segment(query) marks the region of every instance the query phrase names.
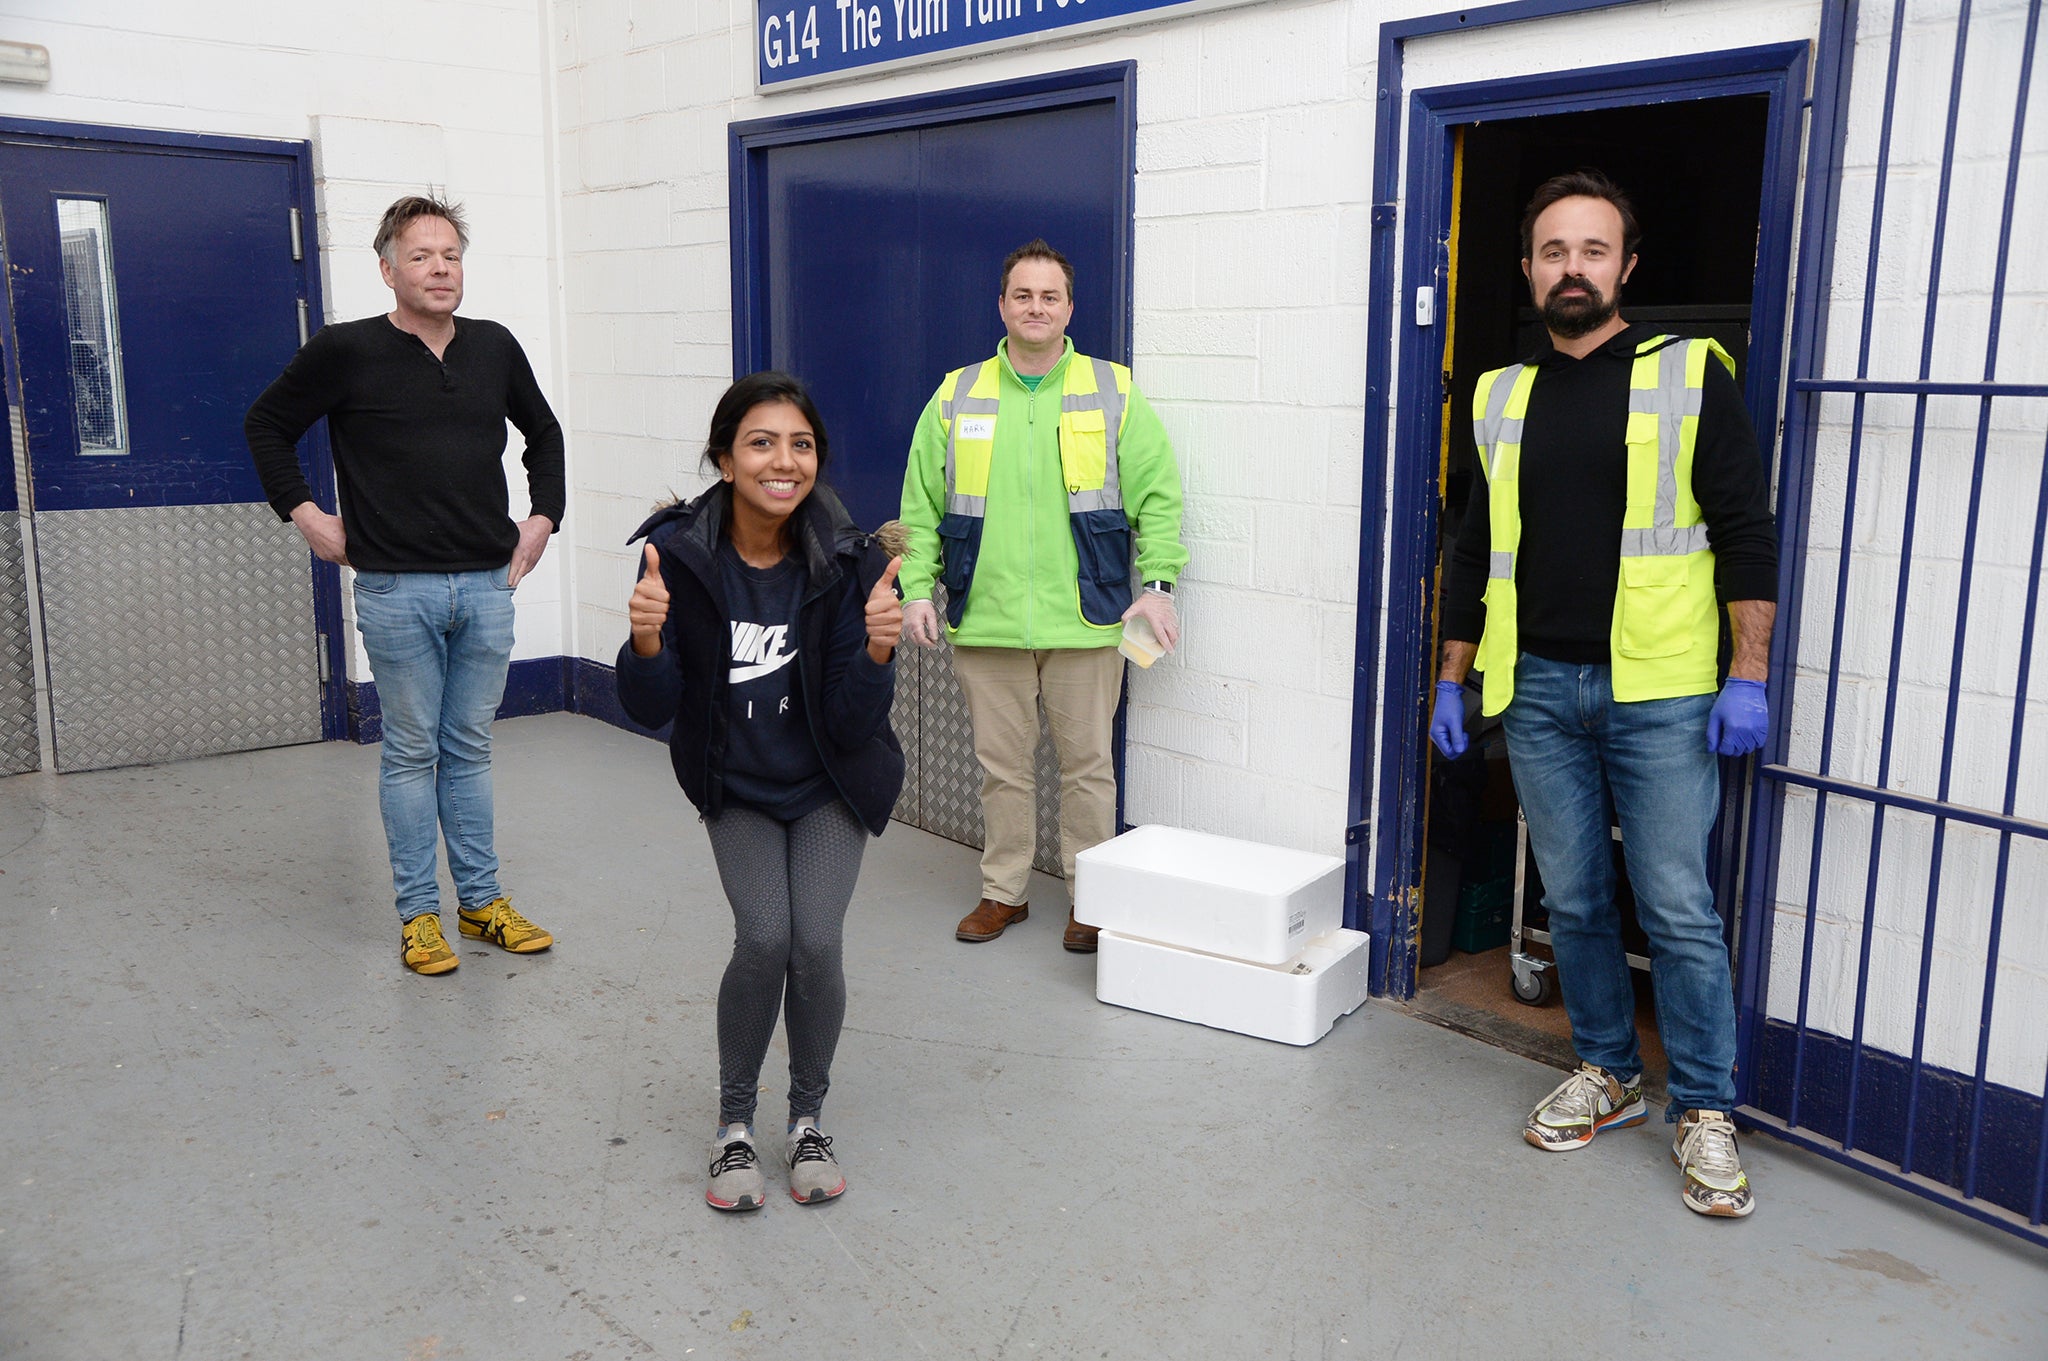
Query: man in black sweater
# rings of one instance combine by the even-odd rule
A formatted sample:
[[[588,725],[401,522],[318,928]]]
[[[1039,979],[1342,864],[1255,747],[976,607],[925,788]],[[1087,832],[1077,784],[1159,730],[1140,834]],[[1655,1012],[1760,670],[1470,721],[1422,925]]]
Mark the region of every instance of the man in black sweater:
[[[1473,416],[1486,494],[1471,505],[1446,570],[1442,662],[1430,735],[1447,758],[1466,750],[1464,680],[1475,667],[1484,676],[1483,712],[1501,714],[1516,786],[1543,879],[1558,973],[1581,1067],[1537,1105],[1524,1129],[1526,1142],[1550,1152],[1582,1148],[1599,1132],[1645,1119],[1631,982],[1614,895],[1610,826],[1618,822],[1639,921],[1648,938],[1660,1036],[1669,1057],[1669,1109],[1684,1204],[1703,1215],[1741,1217],[1755,1206],[1728,1115],[1734,1102],[1735,1019],[1728,957],[1707,876],[1710,831],[1720,804],[1718,758],[1757,750],[1768,732],[1765,683],[1776,590],[1776,543],[1764,467],[1725,352],[1711,341],[1677,339],[1627,324],[1618,313],[1619,290],[1635,264],[1636,221],[1625,195],[1596,171],[1546,181],[1522,219],[1523,265],[1551,343],[1526,362],[1481,377]],[[1723,605],[1734,643],[1724,685],[1719,665]]]
[[[317,557],[353,568],[356,619],[373,669],[383,720],[380,796],[407,968],[426,975],[452,971],[459,961],[441,932],[435,862],[438,825],[457,891],[460,931],[520,954],[547,949],[553,938],[514,910],[497,882],[489,728],[503,695],[514,634],[513,590],[540,558],[566,506],[563,434],[516,339],[500,324],[458,317],[468,236],[460,207],[417,196],[399,199],[385,213],[374,242],[395,306],[389,314],[323,327],[248,411],[244,431],[271,506],[296,525]],[[298,439],[323,416],[328,420],[342,514],[330,516],[315,503],[295,451]],[[508,418],[524,435],[530,515],[512,521],[503,461]]]

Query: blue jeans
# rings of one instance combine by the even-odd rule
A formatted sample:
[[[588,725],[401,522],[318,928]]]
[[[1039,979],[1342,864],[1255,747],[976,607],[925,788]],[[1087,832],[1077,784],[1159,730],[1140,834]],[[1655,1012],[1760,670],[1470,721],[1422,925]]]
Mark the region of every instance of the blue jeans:
[[[353,585],[357,621],[374,671],[383,724],[379,793],[400,921],[440,910],[436,872],[436,827],[444,840],[460,907],[480,907],[501,896],[494,842],[494,810],[490,763],[492,722],[503,695],[514,634],[513,596],[503,569],[448,574],[427,572],[359,572]]]
[[[1543,882],[1559,978],[1578,1056],[1627,1082],[1643,1069],[1634,1022],[1634,997],[1615,899],[1609,814],[1617,819],[1639,922],[1647,936],[1659,1033],[1669,1059],[1667,1120],[1693,1108],[1728,1110],[1734,1103],[1735,1020],[1729,959],[1708,879],[1709,841],[1719,802],[1718,759],[1706,748],[1705,727],[1715,694],[1620,704],[1612,698],[1610,666],[1558,663],[1524,653],[1516,665],[1513,700],[1502,715],[1514,780]]]

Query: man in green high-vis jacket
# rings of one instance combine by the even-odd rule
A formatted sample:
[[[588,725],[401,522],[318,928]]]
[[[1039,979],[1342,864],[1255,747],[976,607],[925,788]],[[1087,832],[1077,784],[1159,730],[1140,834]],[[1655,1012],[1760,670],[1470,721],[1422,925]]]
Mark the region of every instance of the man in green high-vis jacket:
[[[980,900],[955,930],[960,941],[988,941],[1028,916],[1027,884],[1036,841],[1035,755],[1041,703],[1060,760],[1060,856],[1071,894],[1077,853],[1114,836],[1116,796],[1111,732],[1124,674],[1118,646],[1127,621],[1142,620],[1169,653],[1179,639],[1173,589],[1189,554],[1180,541],[1181,489],[1177,463],[1163,427],[1123,366],[1077,353],[1065,333],[1074,310],[1072,267],[1058,251],[1038,239],[1012,252],[1003,265],[998,309],[1007,333],[993,357],[947,374],[919,419],[909,453],[900,512],[910,536],[901,575],[905,637],[932,648],[945,630],[972,724],[986,831]],[[1083,953],[1096,949],[1096,928],[1075,920],[1070,903],[1064,946]],[[943,624],[932,599],[934,582],[944,583],[947,605]]]

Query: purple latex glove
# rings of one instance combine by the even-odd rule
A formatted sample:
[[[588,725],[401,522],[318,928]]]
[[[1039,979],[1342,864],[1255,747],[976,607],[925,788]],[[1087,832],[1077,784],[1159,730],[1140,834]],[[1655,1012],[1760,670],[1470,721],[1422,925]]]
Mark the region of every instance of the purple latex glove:
[[[1759,749],[1766,739],[1769,722],[1766,685],[1762,682],[1732,677],[1727,680],[1714,705],[1707,722],[1706,741],[1708,749],[1721,756],[1741,756]]]
[[[1440,680],[1435,684],[1436,696],[1429,732],[1431,739],[1440,752],[1447,758],[1456,759],[1464,754],[1470,744],[1464,725],[1465,687],[1456,681]]]

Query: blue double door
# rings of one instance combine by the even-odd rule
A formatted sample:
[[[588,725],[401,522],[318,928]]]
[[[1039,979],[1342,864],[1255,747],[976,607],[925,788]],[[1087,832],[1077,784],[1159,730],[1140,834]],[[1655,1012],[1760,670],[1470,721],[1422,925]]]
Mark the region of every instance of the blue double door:
[[[859,523],[870,528],[897,516],[908,445],[920,413],[946,371],[990,357],[1004,332],[998,313],[1001,262],[1017,246],[1041,237],[1069,258],[1077,274],[1071,337],[1081,351],[1125,362],[1130,358],[1133,76],[1127,65],[735,126],[735,368],[780,368],[801,377],[814,393],[831,440],[830,481]],[[911,768],[897,817],[972,845],[981,841],[978,767],[949,655],[905,648],[900,655],[895,723]],[[1049,743],[1041,742],[1038,866],[1057,870],[1054,763]]]
[[[265,506],[241,432],[242,413],[301,343],[311,296],[309,229],[299,214],[306,164],[295,149],[18,124],[0,128],[0,246],[8,276],[7,389],[14,416],[0,514],[0,612],[10,615],[10,638],[36,633],[46,704],[29,703],[31,750],[39,727],[61,770],[105,767],[320,739],[327,662],[306,548]],[[11,750],[5,769],[40,764],[22,750],[20,657],[0,657],[0,746]]]

